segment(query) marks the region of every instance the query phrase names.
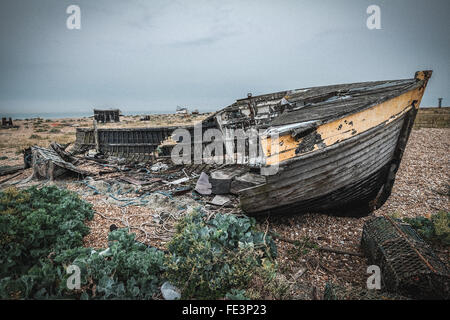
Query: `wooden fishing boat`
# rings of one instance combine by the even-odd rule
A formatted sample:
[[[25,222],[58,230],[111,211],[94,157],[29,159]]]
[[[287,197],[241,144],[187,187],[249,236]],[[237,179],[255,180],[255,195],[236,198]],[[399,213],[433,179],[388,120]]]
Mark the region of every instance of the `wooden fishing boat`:
[[[197,125],[184,127],[191,135],[191,140],[182,142],[190,144],[194,150],[198,144],[205,146],[206,142],[202,138],[206,130],[214,128],[222,133],[225,147],[237,159],[239,152],[234,144],[237,131],[258,130],[259,145],[261,153],[256,160],[249,158],[250,140],[246,139],[243,165],[228,165],[225,171],[215,173],[231,179],[231,192],[239,195],[241,209],[248,214],[295,214],[309,212],[328,212],[336,214],[357,215],[367,214],[383,205],[390,195],[397,171],[418,109],[432,71],[418,71],[412,79],[380,81],[326,86],[285,91],[256,96],[248,96],[213,114]],[[76,149],[87,149],[95,147],[103,153],[141,160],[153,159],[155,151],[180,127],[159,127],[155,128],[124,128],[102,129],[77,128]],[[194,136],[197,126],[201,131],[200,143]]]
[[[364,215],[383,205],[391,193],[396,174],[428,80],[433,71],[416,72],[414,79],[382,81],[337,85],[293,90],[258,96],[249,96],[218,112],[214,117],[223,132],[247,127],[266,128],[266,133],[262,140],[264,160],[260,168],[277,165],[277,173],[264,176],[255,169],[250,177],[245,180],[254,184],[238,191],[241,209],[248,214],[293,214],[309,212],[325,212],[350,215]],[[273,139],[272,134],[277,132],[277,137]]]

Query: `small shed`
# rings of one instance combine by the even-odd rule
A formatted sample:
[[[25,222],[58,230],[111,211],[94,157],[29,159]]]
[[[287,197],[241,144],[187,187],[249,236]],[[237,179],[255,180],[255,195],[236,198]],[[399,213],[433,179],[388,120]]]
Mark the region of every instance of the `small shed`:
[[[104,123],[111,122],[119,122],[120,120],[120,110],[118,109],[110,109],[106,110],[94,109],[94,117],[96,121]]]

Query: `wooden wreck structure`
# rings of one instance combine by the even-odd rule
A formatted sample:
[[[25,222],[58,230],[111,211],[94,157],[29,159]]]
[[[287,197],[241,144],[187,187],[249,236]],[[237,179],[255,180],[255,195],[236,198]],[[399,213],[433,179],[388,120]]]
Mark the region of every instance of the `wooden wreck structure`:
[[[428,81],[432,71],[418,71],[412,79],[377,81],[326,86],[291,90],[256,96],[250,95],[213,114],[202,122],[202,130],[213,128],[219,129],[226,138],[235,130],[253,128],[265,132],[260,135],[262,159],[255,164],[248,163],[244,171],[240,165],[236,173],[229,172],[235,184],[234,190],[239,196],[241,209],[248,214],[293,214],[309,212],[326,212],[351,215],[364,215],[383,205],[390,194],[413,123]],[[152,152],[177,129],[173,127],[157,128],[121,129],[99,129],[99,148],[106,153],[130,155]],[[92,129],[77,128],[77,148],[95,144]],[[276,165],[278,169],[275,174],[265,175],[261,169]],[[187,127],[191,132],[194,127]]]
[[[94,109],[94,119],[99,122],[103,123],[114,122],[120,122],[120,110],[118,109],[110,109],[106,110]]]
[[[106,155],[121,157],[136,160],[143,161],[151,159],[153,154],[163,141],[170,137],[177,127],[173,127],[145,128],[98,128],[96,132],[93,128],[77,128],[76,135],[75,150],[82,150],[96,149],[96,145],[98,145],[98,151]]]
[[[13,122],[11,117],[10,117],[7,119],[6,117],[2,117],[1,128],[4,129],[13,128],[17,128],[18,126],[13,125]]]

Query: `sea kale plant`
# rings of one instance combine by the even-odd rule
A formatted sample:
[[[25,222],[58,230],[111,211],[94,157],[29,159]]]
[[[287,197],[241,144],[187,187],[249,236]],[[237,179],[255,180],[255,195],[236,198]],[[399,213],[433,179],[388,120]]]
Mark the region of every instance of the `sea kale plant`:
[[[83,237],[89,233],[89,229],[83,222],[93,218],[91,205],[79,199],[76,194],[53,187],[45,187],[41,189],[33,188],[21,191],[14,188],[9,188],[0,193],[0,298],[25,298],[35,296],[57,294],[54,287],[62,270],[55,268],[51,261],[53,256],[59,254],[65,250],[81,246]]]
[[[135,233],[129,233],[127,229],[119,229],[108,234],[109,246],[106,250],[98,251],[85,248],[80,248],[65,251],[54,259],[57,263],[65,265],[70,264],[78,266],[81,272],[81,287],[79,291],[81,299],[151,299],[159,290],[159,286],[162,281],[161,276],[165,269],[164,264],[164,252],[155,248],[149,247],[135,240]],[[64,279],[64,285],[67,281],[68,274]]]
[[[108,299],[117,298],[150,299],[157,291],[161,281],[160,276],[163,271],[164,252],[135,241],[135,234],[129,234],[126,229],[117,230],[109,234],[110,247],[99,252],[82,246],[82,238],[90,232],[84,222],[93,218],[92,206],[81,199],[74,193],[54,187],[44,187],[40,189],[32,188],[21,191],[12,188],[0,193],[0,298],[6,299],[23,298],[86,298]],[[70,264],[80,267],[81,285],[80,290],[68,290],[67,285],[68,275],[66,269]]]
[[[234,298],[245,299],[245,290],[250,280],[259,272],[272,272],[272,262],[276,254],[276,247],[270,236],[257,230],[255,220],[244,216],[240,217],[229,214],[218,214],[210,220],[200,209],[194,210],[179,222],[175,236],[169,244],[169,251],[165,252],[136,241],[134,234],[127,229],[118,229],[108,234],[108,248],[99,250],[83,247],[83,239],[90,231],[85,222],[93,218],[92,206],[81,199],[75,193],[52,186],[39,188],[34,187],[24,190],[10,188],[0,192],[0,299],[150,299],[159,293],[160,284],[168,280],[180,288],[184,298]],[[80,276],[79,288],[67,288],[71,275],[68,271],[69,266],[78,268]]]
[[[412,226],[425,240],[447,246],[450,245],[450,212],[441,211],[441,212],[434,214],[429,218],[425,217],[405,218],[404,220]]]
[[[178,226],[177,233],[169,245],[168,268],[165,276],[181,289],[184,298],[216,299],[231,294],[237,290],[244,290],[255,274],[263,265],[264,260],[274,258],[276,254],[276,247],[271,237],[264,233],[257,230],[255,220],[246,216],[240,217],[229,214],[218,214],[208,221],[206,214],[198,209],[189,214]]]

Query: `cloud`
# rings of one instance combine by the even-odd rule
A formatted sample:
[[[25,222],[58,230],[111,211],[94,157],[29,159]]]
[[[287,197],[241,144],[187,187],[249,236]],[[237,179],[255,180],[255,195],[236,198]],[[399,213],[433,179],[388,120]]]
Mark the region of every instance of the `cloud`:
[[[171,46],[178,47],[182,47],[210,45],[217,43],[227,38],[228,38],[238,34],[237,33],[231,32],[221,32],[223,33],[210,34],[212,35],[183,40],[176,40],[168,44]]]

